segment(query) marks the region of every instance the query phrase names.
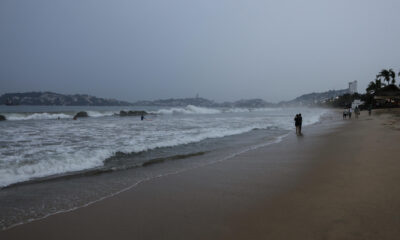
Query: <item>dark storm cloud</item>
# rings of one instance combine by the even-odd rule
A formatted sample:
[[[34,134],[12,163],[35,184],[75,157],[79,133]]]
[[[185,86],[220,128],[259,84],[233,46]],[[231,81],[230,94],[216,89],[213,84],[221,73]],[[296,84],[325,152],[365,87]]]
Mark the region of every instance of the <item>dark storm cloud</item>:
[[[46,90],[64,93],[87,93],[102,97],[111,97],[132,101],[136,100],[194,96],[196,94],[219,101],[258,97],[271,101],[276,101],[293,98],[303,93],[345,88],[350,80],[359,80],[359,90],[363,90],[369,81],[373,80],[377,72],[383,68],[400,69],[400,49],[398,45],[400,34],[398,30],[400,1],[325,1],[321,0],[303,1],[216,1],[212,0],[194,1],[175,0],[111,1],[69,1],[45,0],[27,1],[2,0],[0,6],[0,93],[19,91]]]

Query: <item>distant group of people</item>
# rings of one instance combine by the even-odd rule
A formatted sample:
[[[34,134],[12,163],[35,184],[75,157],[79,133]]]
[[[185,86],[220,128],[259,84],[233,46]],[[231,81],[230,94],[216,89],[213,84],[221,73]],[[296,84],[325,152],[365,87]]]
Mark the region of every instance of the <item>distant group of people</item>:
[[[343,119],[346,119],[348,117],[350,119],[352,118],[353,108],[350,107],[350,108],[344,110],[343,113]],[[354,109],[355,118],[358,118],[360,114],[360,110],[357,105]]]
[[[296,129],[296,133],[297,135],[301,135],[302,121],[302,117],[300,112],[298,115],[297,113],[294,119]]]
[[[345,109],[343,112],[343,119],[346,119],[348,116],[350,120],[352,116],[352,108],[348,108],[350,109]]]
[[[357,105],[354,109],[350,107],[351,108],[348,108],[344,109],[343,114],[343,119],[347,119],[347,116],[350,120],[352,117],[352,115],[354,112],[355,118],[358,118],[360,114],[360,109]],[[302,116],[300,112],[298,115],[297,113],[294,119],[296,130],[296,134],[298,135],[302,135],[301,131],[302,127]],[[369,106],[368,109],[368,115],[371,116],[372,110],[372,106]]]

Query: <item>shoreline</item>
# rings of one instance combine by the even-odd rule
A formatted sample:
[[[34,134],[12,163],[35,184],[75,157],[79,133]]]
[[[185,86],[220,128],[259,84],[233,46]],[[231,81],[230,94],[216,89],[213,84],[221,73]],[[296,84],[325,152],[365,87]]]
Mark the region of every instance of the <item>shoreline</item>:
[[[284,140],[290,133],[284,133],[286,134],[276,136],[263,143],[259,143],[255,145],[250,145],[246,147],[239,151],[232,152],[226,155],[218,160],[212,160],[214,161],[200,163],[192,167],[182,169],[170,172],[168,171],[159,175],[154,176],[142,179],[129,186],[117,191],[88,202],[84,204],[64,210],[60,210],[43,216],[32,219],[28,219],[22,222],[17,223],[0,230],[0,232],[8,230],[18,226],[37,221],[45,219],[54,215],[62,214],[77,210],[81,208],[84,208],[96,203],[116,196],[120,194],[130,190],[141,184],[145,184],[146,182],[169,176],[204,167],[226,161],[239,155],[247,152],[257,150],[255,149],[266,147],[270,145],[277,144]],[[37,184],[58,182],[70,179],[71,178],[81,178],[82,176],[86,176],[88,172],[83,172],[82,174],[78,175],[75,174],[71,176],[67,175],[58,177],[59,178],[43,179],[33,180],[25,182],[21,182],[10,185],[1,189],[12,189],[20,187],[28,187]],[[128,168],[122,171],[127,171],[132,170]],[[238,136],[250,133],[246,133],[238,134]],[[112,172],[112,173],[117,173],[121,171]],[[109,172],[104,172],[107,174]]]
[[[113,196],[135,186],[140,182],[144,182],[156,177],[173,174],[224,160],[253,149],[278,142],[289,132],[288,126],[291,119],[286,110],[279,110],[279,114],[275,118],[276,112],[272,113],[270,117],[260,125],[255,124],[250,130],[244,133],[212,138],[193,143],[180,145],[170,148],[161,148],[141,153],[125,154],[121,156],[114,154],[110,162],[107,161],[101,169],[87,170],[34,179],[9,185],[0,191],[0,229],[3,230],[53,215],[78,209]],[[306,124],[314,123],[325,110],[317,109],[316,111],[306,109],[310,116]],[[267,114],[244,114],[244,119],[259,119]],[[104,125],[103,121],[108,122],[109,118],[100,119],[99,125]],[[232,116],[243,118],[242,114],[233,113]],[[69,132],[60,137],[69,139]],[[282,119],[284,124],[281,124],[274,119]],[[187,156],[192,156],[183,160],[174,161]],[[199,151],[206,154],[195,156]],[[60,121],[54,121],[57,128]],[[97,145],[95,140],[89,146]],[[78,160],[85,164],[86,159]],[[208,118],[206,114],[199,119]],[[78,129],[86,129],[86,125]],[[2,180],[8,178],[4,174]],[[160,162],[162,164],[147,164]],[[233,132],[241,132],[234,129]],[[238,121],[234,118],[232,122]]]
[[[32,118],[26,121],[9,121],[2,123],[3,148],[0,152],[4,159],[0,160],[4,164],[3,173],[0,179],[0,188],[6,188],[14,185],[49,180],[94,172],[94,174],[104,171],[111,171],[137,167],[153,162],[152,154],[157,156],[153,158],[172,157],[175,151],[177,156],[190,154],[209,150],[195,145],[210,142],[209,139],[222,139],[250,132],[256,129],[267,130],[272,126],[287,132],[288,125],[291,121],[290,110],[277,110],[282,114],[275,117],[274,113],[269,116],[261,111],[254,114],[240,113],[231,113],[219,115],[211,115],[214,119],[203,114],[198,115],[184,114],[165,114],[144,123],[138,118],[93,117],[80,121],[70,121]],[[27,166],[23,165],[13,164],[13,157],[28,162]],[[13,131],[16,127],[24,130],[20,136],[16,137]],[[316,116],[309,122],[313,122],[324,110],[317,110],[312,113]],[[273,118],[284,119],[284,124],[275,123]],[[267,124],[261,117],[271,118],[272,124]],[[28,135],[29,130],[34,132],[42,138],[33,138],[34,134]],[[171,127],[167,124],[175,121],[177,127]],[[193,145],[193,149],[189,151],[184,148],[189,145]],[[164,150],[176,148],[165,154],[161,154]],[[157,134],[158,130],[164,134]],[[186,131],[192,127],[192,131]],[[229,119],[234,119],[230,123]],[[14,147],[15,142],[19,142]]]
[[[33,222],[43,220],[54,215],[57,215],[67,213],[78,210],[82,208],[88,207],[99,202],[118,196],[120,194],[133,189],[139,185],[144,184],[147,182],[155,180],[172,175],[174,175],[204,167],[226,161],[237,156],[241,154],[271,145],[280,143],[283,139],[290,134],[282,134],[284,135],[277,136],[272,140],[265,143],[252,146],[244,150],[230,154],[225,157],[219,160],[210,162],[203,163],[191,168],[187,168],[171,172],[163,173],[163,174],[147,178],[140,180],[133,184],[116,192],[104,196],[79,206],[74,207],[70,209],[65,210],[61,210],[47,215],[33,219],[29,219],[24,222],[19,223],[9,226],[4,229],[0,229],[0,233],[19,226]],[[69,176],[68,175],[46,180],[41,180],[41,179],[33,181],[23,182],[13,184],[0,189],[4,189],[17,187],[24,186],[28,186],[32,184],[39,184],[43,182],[48,182],[64,180],[73,177],[82,177],[78,175]],[[85,172],[81,175],[84,176]]]
[[[370,217],[386,217],[392,227],[397,223],[392,215],[378,214],[367,207],[375,206],[377,199],[367,194],[372,194],[376,187],[381,187],[380,183],[371,184],[371,179],[363,179],[370,184],[365,185],[361,180],[353,179],[352,175],[361,176],[366,172],[370,173],[369,177],[384,177],[378,174],[384,170],[391,177],[385,180],[385,185],[396,186],[400,177],[390,170],[400,169],[399,163],[391,161],[394,166],[382,166],[372,157],[379,153],[394,157],[400,153],[393,146],[399,138],[397,132],[383,124],[390,123],[397,126],[387,114],[368,117],[364,111],[359,120],[354,119],[340,126],[333,126],[325,131],[319,131],[316,125],[305,129],[304,137],[289,136],[279,143],[253,150],[236,156],[232,159],[145,182],[127,191],[89,206],[70,212],[53,215],[44,219],[17,226],[0,232],[0,237],[7,239],[16,239],[29,236],[35,239],[69,239],[76,237],[94,239],[123,238],[152,239],[233,239],[264,239],[269,236],[273,239],[335,239],[340,238],[367,239],[371,236],[387,239],[391,238],[371,227],[367,228],[363,224],[352,227],[358,230],[363,229],[365,233],[360,232],[354,236],[343,230],[349,218],[359,220],[356,216],[347,216],[344,210],[351,206],[353,210],[362,207],[365,212],[367,222],[371,221]],[[382,149],[370,148],[375,138],[364,138],[372,133],[378,136],[391,135],[384,142]],[[399,210],[400,191],[396,190],[387,201],[392,204],[393,210]],[[336,198],[343,195],[343,190],[348,194],[359,191],[360,188],[353,189],[356,183],[366,192],[351,195],[344,201]],[[347,147],[348,142],[354,142],[355,146],[365,148],[367,152],[359,156],[358,150]],[[364,166],[359,157],[368,159],[368,164]],[[340,179],[349,179],[352,185]],[[336,217],[340,211],[342,217]],[[398,233],[397,229],[390,234]],[[317,221],[310,218],[316,216]],[[355,204],[361,201],[361,205]]]

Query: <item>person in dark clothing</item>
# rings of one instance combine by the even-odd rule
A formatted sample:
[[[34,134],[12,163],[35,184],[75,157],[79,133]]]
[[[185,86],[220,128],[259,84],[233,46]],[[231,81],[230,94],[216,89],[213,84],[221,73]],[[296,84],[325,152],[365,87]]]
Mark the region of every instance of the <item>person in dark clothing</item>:
[[[296,129],[296,133],[298,136],[299,132],[299,128],[300,124],[299,114],[296,114],[295,118],[294,119]]]
[[[144,115],[142,113],[141,118],[142,122],[144,119]]]
[[[301,135],[302,123],[302,118],[301,113],[297,116],[299,116],[299,135]]]

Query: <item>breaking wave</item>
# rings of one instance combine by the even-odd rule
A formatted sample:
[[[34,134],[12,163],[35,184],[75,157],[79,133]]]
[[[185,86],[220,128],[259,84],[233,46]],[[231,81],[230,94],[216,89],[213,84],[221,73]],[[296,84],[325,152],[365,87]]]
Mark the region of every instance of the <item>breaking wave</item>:
[[[210,138],[219,138],[248,132],[254,129],[261,129],[261,126],[250,126],[239,129],[210,129],[204,133],[193,135],[188,135],[184,133],[178,134],[173,138],[169,138],[162,141],[157,141],[153,143],[139,144],[141,140],[139,139],[126,146],[118,146],[118,143],[110,141],[110,146],[96,149],[82,149],[77,151],[69,147],[63,147],[59,145],[47,146],[46,149],[31,149],[24,155],[31,155],[30,159],[25,159],[23,155],[15,156],[8,156],[5,162],[0,162],[0,187],[5,187],[15,183],[28,181],[34,179],[73,172],[88,169],[99,168],[103,166],[106,160],[114,156],[117,152],[127,154],[143,152],[159,148],[172,147],[198,142]]]
[[[44,112],[40,113],[9,113],[1,114],[5,116],[7,120],[11,121],[30,120],[43,120],[68,119],[72,119],[73,117],[77,112],[65,112],[61,113],[47,112]],[[118,114],[118,112],[108,111],[107,112],[101,111],[87,111],[89,117],[101,117],[112,116],[116,114]]]
[[[119,112],[109,111],[104,112],[96,111],[87,111],[89,117],[103,117],[112,116],[118,114],[119,114]]]
[[[149,111],[149,113],[159,115],[173,115],[196,114],[206,114],[235,113],[262,112],[266,112],[280,110],[279,108],[218,108],[214,108],[200,107],[192,105],[189,105],[185,107],[180,107],[164,108],[152,111]],[[77,112],[73,112],[52,112],[22,113],[2,113],[6,118],[6,119],[11,121],[22,120],[41,120],[64,119],[72,119]],[[92,111],[90,110],[85,112],[87,112],[89,117],[104,117],[115,116],[119,115],[119,111]]]
[[[158,148],[179,146],[202,141],[211,138],[220,138],[245,133],[257,129],[274,129],[289,130],[293,128],[293,115],[298,111],[287,109],[273,111],[269,109],[246,110],[250,111],[265,111],[269,113],[243,114],[237,111],[247,111],[235,109],[235,114],[230,114],[229,109],[215,109],[198,107],[190,105],[183,108],[162,109],[154,111],[158,114],[173,114],[166,117],[156,117],[150,121],[136,121],[129,118],[105,118],[100,121],[96,118],[115,115],[116,111],[88,111],[89,116],[94,118],[90,121],[83,121],[79,122],[71,121],[37,122],[33,123],[27,122],[13,123],[9,125],[5,122],[0,130],[0,188],[19,182],[46,177],[102,168],[107,160],[118,152],[127,154],[153,150]],[[72,118],[76,112],[65,113],[10,113],[5,116],[10,120],[61,119]],[[302,124],[307,125],[318,122],[321,116],[327,110],[315,109],[302,110],[306,115]],[[190,117],[191,114],[210,114],[207,118]],[[180,114],[189,114],[189,116],[181,117]]]
[[[280,110],[280,108],[218,108],[214,108],[200,107],[191,105],[187,105],[189,106],[179,108],[175,107],[176,108],[171,108],[161,109],[153,112],[151,113],[158,114],[209,114],[228,113],[238,113],[259,112],[267,112],[276,110]]]
[[[216,114],[221,113],[221,110],[210,108],[201,107],[190,105],[187,106],[183,108],[177,108],[161,109],[153,112],[153,113],[158,114]]]
[[[46,113],[16,113],[4,114],[7,120],[36,120],[55,119],[66,119],[71,118],[74,116],[72,114],[62,113],[50,113],[44,112]]]

